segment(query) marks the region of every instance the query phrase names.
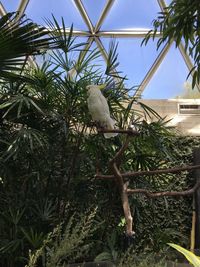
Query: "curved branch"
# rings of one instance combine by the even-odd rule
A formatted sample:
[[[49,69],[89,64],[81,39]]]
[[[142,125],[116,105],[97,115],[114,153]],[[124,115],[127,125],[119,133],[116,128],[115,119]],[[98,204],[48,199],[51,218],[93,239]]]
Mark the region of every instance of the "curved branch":
[[[139,176],[148,175],[148,176],[158,174],[174,173],[178,173],[184,171],[191,171],[196,169],[200,169],[200,165],[193,165],[189,166],[190,165],[186,166],[173,168],[162,169],[158,170],[146,171],[126,172],[121,174],[123,178],[127,178]],[[94,177],[96,178],[103,179],[113,179],[116,177],[113,175],[104,175],[98,174]]]
[[[133,230],[133,218],[132,218],[130,206],[128,196],[127,188],[127,184],[125,183],[124,182],[120,172],[115,162],[114,161],[112,165],[113,171],[114,175],[115,173],[116,181],[117,181],[120,193],[122,204],[123,209],[126,222],[126,232],[128,236],[132,236],[136,233]]]
[[[108,129],[99,129],[98,127],[97,131],[98,129],[98,133],[120,133],[129,135],[134,136],[139,136],[140,134],[138,131],[130,129],[125,130],[121,129],[112,129],[114,130]]]
[[[150,192],[146,189],[127,189],[127,193],[130,194],[141,193],[145,195],[150,198],[153,198],[167,196],[188,196],[194,194],[196,190],[200,187],[200,182],[198,182],[193,188],[183,191],[177,192],[179,191],[171,191],[155,192]]]
[[[126,138],[126,139],[124,143],[120,149],[116,154],[113,159],[110,160],[110,164],[113,164],[114,162],[118,162],[120,161],[123,154],[128,147],[130,139],[130,138],[129,134]]]

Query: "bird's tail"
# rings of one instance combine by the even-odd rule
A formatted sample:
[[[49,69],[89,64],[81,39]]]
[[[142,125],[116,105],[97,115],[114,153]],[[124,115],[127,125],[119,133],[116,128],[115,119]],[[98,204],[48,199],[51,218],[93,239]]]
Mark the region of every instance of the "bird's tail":
[[[108,119],[107,117],[107,123],[106,128],[110,130],[112,130],[116,128],[114,127],[116,123],[116,121],[109,117]],[[104,133],[104,137],[108,139],[109,138],[114,137],[118,135],[118,133]]]

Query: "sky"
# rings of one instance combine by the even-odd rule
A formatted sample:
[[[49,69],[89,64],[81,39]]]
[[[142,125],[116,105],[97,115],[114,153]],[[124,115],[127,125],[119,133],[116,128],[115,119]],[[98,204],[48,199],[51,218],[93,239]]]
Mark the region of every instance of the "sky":
[[[142,94],[143,98],[163,99],[174,98],[181,94],[185,90],[184,87],[188,71],[187,67],[178,49],[172,46],[162,63]],[[100,30],[110,30],[145,29],[151,29],[153,19],[155,19],[160,9],[157,0],[116,0],[102,26]],[[117,38],[115,43],[118,43],[118,60],[120,64],[118,68],[128,79],[126,82],[126,87],[138,86],[142,81],[144,77],[155,60],[160,51],[156,51],[156,42],[151,41],[145,46],[141,46],[142,38]],[[87,27],[74,4],[72,0],[30,0],[25,13],[27,17],[40,24],[45,25],[45,19],[51,19],[53,14],[60,23],[62,16],[65,21],[65,25],[69,28],[73,22],[74,29],[87,30]],[[97,21],[107,0],[81,0],[86,9],[94,26]],[[16,10],[20,0],[1,0],[2,3],[8,12]],[[100,38],[107,51],[110,43],[110,38]],[[168,4],[171,1],[167,0]]]

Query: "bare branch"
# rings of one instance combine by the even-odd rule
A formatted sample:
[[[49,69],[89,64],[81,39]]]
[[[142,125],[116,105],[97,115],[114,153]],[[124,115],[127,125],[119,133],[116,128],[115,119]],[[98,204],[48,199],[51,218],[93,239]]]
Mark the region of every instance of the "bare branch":
[[[146,189],[127,189],[127,193],[130,194],[134,194],[139,193],[143,194],[148,197],[151,198],[161,197],[166,196],[188,196],[194,194],[194,193],[200,186],[200,181],[199,183],[195,183],[197,184],[192,188],[184,191],[176,192],[178,191],[171,191],[155,192],[150,192]]]
[[[174,173],[178,173],[184,171],[191,171],[196,169],[200,169],[200,165],[193,165],[189,166],[190,165],[186,166],[173,168],[164,169],[148,171],[142,171],[130,172],[126,172],[121,174],[123,178],[127,178],[139,176],[148,175],[148,176],[157,174]],[[94,177],[96,178],[103,179],[113,179],[116,177],[113,175],[104,175],[98,174]]]
[[[110,160],[110,165],[114,163],[114,162],[118,162],[119,164],[119,160],[120,162],[122,155],[123,157],[123,154],[128,147],[130,139],[130,137],[131,136],[127,135],[125,143],[124,143],[120,149],[116,154],[113,159]]]
[[[139,136],[140,134],[139,132],[131,129],[124,130],[122,129],[116,129],[110,130],[112,129],[101,129],[103,128],[99,129],[98,127],[97,131],[98,129],[98,133],[120,133],[129,135],[134,136]]]
[[[129,236],[133,236],[135,232],[133,230],[133,218],[132,218],[130,206],[128,197],[127,188],[127,184],[125,183],[124,182],[120,172],[115,162],[114,161],[112,165],[113,171],[114,175],[115,173],[116,180],[118,184],[118,186],[120,193],[122,204],[123,209],[126,222],[126,232]]]

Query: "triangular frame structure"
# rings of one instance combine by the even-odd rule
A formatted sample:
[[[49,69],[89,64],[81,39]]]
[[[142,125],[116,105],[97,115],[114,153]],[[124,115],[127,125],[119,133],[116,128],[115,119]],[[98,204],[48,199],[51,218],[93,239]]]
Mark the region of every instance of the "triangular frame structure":
[[[82,18],[88,29],[88,31],[78,30],[74,30],[73,33],[76,36],[83,36],[88,37],[87,43],[88,43],[85,49],[89,49],[93,42],[96,42],[97,46],[100,50],[105,61],[107,60],[107,53],[105,48],[100,39],[100,37],[121,38],[129,37],[130,38],[144,38],[150,29],[144,30],[133,29],[131,30],[104,31],[99,31],[105,19],[108,15],[113,5],[116,0],[108,0],[96,24],[97,25],[93,25],[91,21],[87,11],[84,6],[81,0],[72,0],[77,8]],[[134,97],[140,98],[147,85],[150,81],[163,60],[168,52],[172,44],[166,44],[155,60],[143,79],[143,80],[134,95]],[[189,71],[194,67],[190,57],[184,50],[184,45],[181,43],[178,47],[185,62]],[[21,0],[18,7],[17,12],[19,12],[19,18],[24,14],[26,9],[28,5],[31,0]],[[161,10],[162,12],[166,6],[165,0],[157,0]],[[2,16],[7,13],[5,8],[0,1],[0,15]],[[161,33],[157,32],[156,37],[160,37]],[[70,29],[66,29],[66,31],[70,31]],[[199,85],[196,86],[200,89]]]

